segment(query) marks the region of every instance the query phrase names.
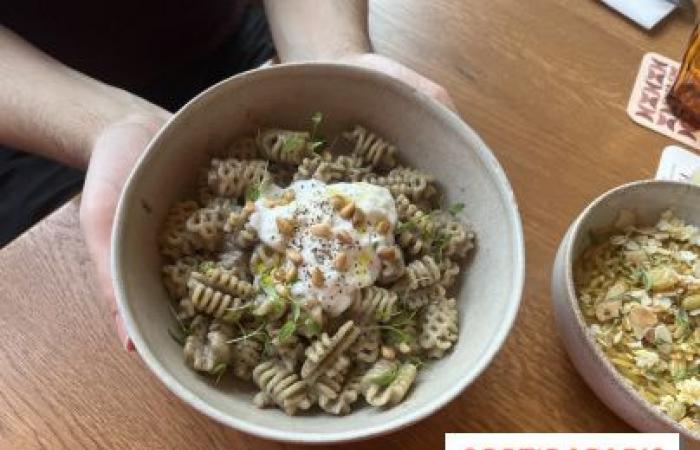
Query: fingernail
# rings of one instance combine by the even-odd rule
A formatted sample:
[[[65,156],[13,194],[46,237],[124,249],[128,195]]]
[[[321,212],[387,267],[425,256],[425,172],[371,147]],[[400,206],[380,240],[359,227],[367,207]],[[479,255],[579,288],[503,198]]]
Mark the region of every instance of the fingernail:
[[[115,317],[117,332],[119,338],[123,348],[128,351],[134,351],[135,347],[133,344],[126,331],[126,328],[123,320],[118,313]]]

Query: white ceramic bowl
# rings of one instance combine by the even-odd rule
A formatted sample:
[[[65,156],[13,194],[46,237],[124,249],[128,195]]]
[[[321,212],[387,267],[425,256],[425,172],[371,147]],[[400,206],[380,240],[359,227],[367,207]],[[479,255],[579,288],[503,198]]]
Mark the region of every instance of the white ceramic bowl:
[[[698,439],[697,435],[688,431],[669,418],[658,408],[642,398],[617,371],[605,356],[586,325],[575,294],[572,266],[577,257],[590,245],[589,231],[613,224],[621,208],[635,211],[639,223],[653,225],[664,210],[671,208],[681,218],[692,224],[700,224],[700,187],[688,184],[666,181],[649,180],[630,183],[606,192],[591,203],[572,224],[561,242],[554,265],[551,284],[556,324],[572,361],[587,383],[601,400],[618,415],[638,430],[646,432],[681,432],[686,439]]]
[[[502,169],[481,139],[452,112],[410,87],[378,73],[349,66],[325,64],[304,64],[266,68],[235,76],[205,91],[178,112],[152,141],[130,177],[119,204],[113,236],[113,271],[119,308],[135,346],[150,369],[180,398],[214,419],[245,432],[272,439],[312,443],[333,442],[364,438],[394,430],[427,416],[457,396],[485,368],[504,341],[519,307],[524,275],[524,251],[521,224],[514,196]],[[459,201],[466,203],[465,213],[474,226],[479,244],[462,279],[459,297],[461,333],[453,352],[420,372],[415,386],[402,404],[387,410],[364,408],[342,418],[319,414],[288,417],[276,409],[257,410],[251,403],[252,390],[233,383],[216,387],[184,365],[181,348],[168,336],[167,328],[174,325],[168,310],[168,301],[160,277],[161,260],[156,245],[157,233],[168,207],[194,187],[199,167],[206,163],[209,153],[221,149],[235,137],[255,131],[259,126],[307,127],[313,111],[324,112],[324,133],[332,134],[360,122],[397,144],[404,161],[437,176],[448,204]]]

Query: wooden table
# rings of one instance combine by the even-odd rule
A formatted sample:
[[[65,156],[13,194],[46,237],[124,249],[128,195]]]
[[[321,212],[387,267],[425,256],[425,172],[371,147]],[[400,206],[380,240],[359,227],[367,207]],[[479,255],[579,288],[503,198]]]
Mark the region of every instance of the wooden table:
[[[643,53],[653,50],[678,59],[689,33],[691,25],[675,15],[649,34],[594,1],[542,0],[478,0],[460,1],[389,0],[372,3],[371,29],[379,51],[392,56],[442,83],[452,94],[464,119],[480,133],[506,169],[521,205],[527,244],[528,266],[525,294],[518,319],[507,343],[484,374],[457,399],[431,417],[403,431],[351,446],[359,449],[399,445],[403,448],[443,448],[443,432],[515,431],[628,431],[628,427],[599,401],[574,370],[556,334],[550,307],[549,276],[555,249],[567,225],[586,203],[607,189],[624,182],[653,176],[661,150],[670,140],[633,124],[624,110]],[[220,448],[294,448],[235,432],[199,414],[169,393],[135,355],[120,350],[105,305],[97,299],[91,267],[78,226],[78,205],[75,199],[0,252],[0,448],[47,448],[182,448],[186,450]]]

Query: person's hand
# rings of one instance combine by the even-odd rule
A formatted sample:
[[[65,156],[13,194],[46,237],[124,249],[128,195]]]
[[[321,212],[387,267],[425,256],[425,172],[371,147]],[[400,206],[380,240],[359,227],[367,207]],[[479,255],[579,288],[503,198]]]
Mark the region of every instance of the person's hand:
[[[368,68],[385,73],[406,83],[412,86],[431,97],[436,99],[452,110],[456,112],[456,107],[453,101],[447,92],[443,87],[400,63],[391,59],[375,53],[360,53],[342,57],[339,61]]]
[[[123,346],[128,349],[133,349],[133,345],[127,336],[123,321],[119,315],[112,283],[110,266],[111,250],[111,233],[114,216],[118,200],[125,182],[133,166],[153,136],[167,119],[168,113],[158,111],[153,115],[135,115],[109,125],[103,129],[94,144],[83,190],[80,208],[80,221],[90,255],[96,267],[100,293],[108,302],[111,315],[115,318],[118,335]]]

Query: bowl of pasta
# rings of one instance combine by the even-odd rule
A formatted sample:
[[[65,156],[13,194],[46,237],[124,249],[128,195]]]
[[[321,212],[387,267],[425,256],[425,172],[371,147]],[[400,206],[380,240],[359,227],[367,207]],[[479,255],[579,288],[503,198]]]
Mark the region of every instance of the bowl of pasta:
[[[347,65],[311,63],[259,69],[230,78],[203,92],[178,112],[154,138],[129,178],[118,207],[113,234],[113,272],[119,309],[136,349],[151,370],[177,396],[215,420],[248,433],[276,440],[323,443],[361,439],[393,431],[425,417],[458,396],[487,366],[509,333],[520,303],[524,274],[524,245],[518,208],[505,174],[485,144],[456,114],[410,87],[379,73]]]

